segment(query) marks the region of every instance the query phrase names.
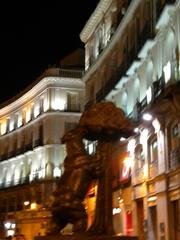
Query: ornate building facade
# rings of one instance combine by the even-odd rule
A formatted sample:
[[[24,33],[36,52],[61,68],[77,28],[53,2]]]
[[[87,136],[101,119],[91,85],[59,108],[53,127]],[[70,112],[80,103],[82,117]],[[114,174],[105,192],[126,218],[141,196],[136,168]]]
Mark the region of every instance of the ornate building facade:
[[[101,0],[80,33],[80,37],[85,46],[85,72],[83,79],[86,85],[86,103],[85,108],[87,109],[94,103],[102,101],[111,101],[124,110],[127,116],[133,120],[135,125],[134,134],[130,139],[120,139],[120,150],[125,152],[113,159],[119,170],[115,175],[117,179],[113,200],[114,227],[117,234],[128,235],[138,235],[140,239],[156,240],[165,239],[180,240],[180,131],[180,12],[180,1],[170,0]],[[91,192],[88,202],[93,201]],[[94,210],[90,205],[91,216]]]
[[[81,79],[83,71],[73,68],[72,69],[55,67],[57,68],[49,68],[30,86],[24,92],[17,96],[10,102],[3,104],[0,109],[0,225],[1,223],[0,231],[1,237],[16,234],[20,234],[24,235],[25,239],[34,239],[34,236],[45,233],[51,215],[47,208],[48,206],[49,197],[53,190],[56,179],[60,177],[63,171],[63,161],[66,153],[65,152],[64,146],[61,142],[61,138],[65,131],[69,130],[76,125],[83,110],[84,106],[84,84]]]

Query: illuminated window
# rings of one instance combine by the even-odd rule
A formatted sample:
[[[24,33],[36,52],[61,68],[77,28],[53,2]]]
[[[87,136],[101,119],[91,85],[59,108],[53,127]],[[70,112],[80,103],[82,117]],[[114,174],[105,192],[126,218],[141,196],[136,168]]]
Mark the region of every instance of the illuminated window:
[[[84,142],[85,146],[85,147],[88,153],[91,155],[95,154],[95,150],[97,143],[96,141],[92,142],[90,141],[86,141]]]
[[[149,87],[146,92],[147,100],[148,105],[151,101],[152,99],[152,89],[153,88]]]
[[[65,108],[65,99],[63,99],[60,95],[60,91],[59,89],[55,89],[55,92],[54,97],[51,103],[51,105],[52,109],[57,110],[64,110]]]
[[[61,169],[60,171],[59,167],[55,167],[53,171],[53,176],[56,177],[60,177],[61,175]]]
[[[172,129],[172,137],[176,138],[178,135],[178,124],[176,124]]]
[[[51,101],[50,105],[51,103],[51,108],[55,110],[58,110],[59,108],[59,104],[60,96],[59,89],[52,89],[52,94]]]
[[[48,93],[46,93],[48,92],[44,93],[43,102],[43,109],[45,113],[49,108],[49,102]]]
[[[151,141],[150,146],[150,161],[152,162],[156,162],[158,159],[158,147],[157,138],[155,138]]]
[[[136,163],[137,168],[142,168],[144,166],[145,160],[143,149],[141,144],[140,144],[136,147],[135,151],[135,155]]]
[[[17,123],[17,127],[23,126],[22,125],[22,113],[19,113],[18,116]]]
[[[7,125],[6,121],[3,121],[1,124],[1,135],[4,135],[6,133],[7,129]]]
[[[177,149],[180,145],[179,129],[179,124],[178,123],[174,125],[171,129],[171,148],[172,150]]]
[[[75,93],[68,93],[67,96],[67,106],[68,110],[70,110],[74,111],[79,110],[78,97],[79,96]]]
[[[31,202],[30,209],[32,210],[36,210],[37,208],[37,203],[33,202],[32,204]]]
[[[26,123],[30,121],[31,119],[31,109],[29,108],[27,108],[25,113]]]
[[[34,117],[36,118],[40,113],[40,103],[38,101],[34,106]]]
[[[13,236],[15,234],[15,230],[11,229],[7,230],[7,235],[9,236]]]
[[[164,71],[165,83],[166,83],[170,80],[171,76],[171,65],[169,61],[164,67],[163,70]]]
[[[9,131],[15,130],[14,129],[14,120],[15,119],[11,118],[9,124]]]
[[[94,150],[93,143],[90,143],[88,147],[89,154],[93,154]]]

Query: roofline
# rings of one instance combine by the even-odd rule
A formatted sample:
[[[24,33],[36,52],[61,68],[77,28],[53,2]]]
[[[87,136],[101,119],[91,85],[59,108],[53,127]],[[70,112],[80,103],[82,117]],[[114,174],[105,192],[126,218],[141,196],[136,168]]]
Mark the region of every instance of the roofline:
[[[80,34],[80,38],[82,42],[86,43],[89,37],[94,31],[98,25],[102,17],[109,7],[112,2],[112,0],[100,0],[100,1],[94,11],[91,15],[81,32]]]

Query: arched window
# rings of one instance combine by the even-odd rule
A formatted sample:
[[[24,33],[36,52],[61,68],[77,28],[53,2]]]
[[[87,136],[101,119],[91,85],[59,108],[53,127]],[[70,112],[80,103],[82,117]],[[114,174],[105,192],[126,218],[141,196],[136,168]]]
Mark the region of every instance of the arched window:
[[[158,148],[157,137],[154,137],[150,142],[150,163],[157,162],[158,160]]]
[[[180,148],[180,135],[179,133],[180,129],[179,131],[180,125],[179,127],[180,123],[176,123],[172,125],[171,130],[171,150],[176,150],[174,149]]]
[[[145,159],[143,149],[142,144],[138,144],[135,149],[135,154],[136,168],[138,169],[143,167],[145,162]]]
[[[171,125],[169,133],[170,133],[169,136],[169,164],[170,168],[174,168],[178,167],[180,162],[179,163],[180,155],[180,123],[178,122],[177,122],[172,125]]]
[[[158,145],[157,136],[156,135],[152,136],[152,137],[149,142],[149,177],[152,178],[156,176],[157,176],[158,172]]]

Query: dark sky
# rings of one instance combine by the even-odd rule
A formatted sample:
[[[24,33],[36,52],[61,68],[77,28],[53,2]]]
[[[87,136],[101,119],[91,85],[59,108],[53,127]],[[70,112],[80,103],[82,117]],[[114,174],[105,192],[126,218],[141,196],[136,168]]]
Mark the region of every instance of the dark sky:
[[[0,56],[1,60],[0,67],[0,79],[1,83],[0,96],[0,103],[12,97],[22,90],[36,79],[50,64],[54,64],[77,48],[84,46],[79,37],[79,35],[85,24],[99,1],[97,0],[32,0],[16,1],[14,0],[10,1],[6,0],[0,4]]]

